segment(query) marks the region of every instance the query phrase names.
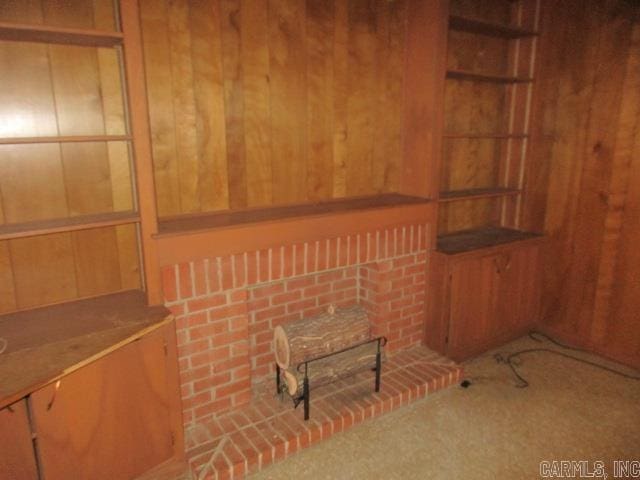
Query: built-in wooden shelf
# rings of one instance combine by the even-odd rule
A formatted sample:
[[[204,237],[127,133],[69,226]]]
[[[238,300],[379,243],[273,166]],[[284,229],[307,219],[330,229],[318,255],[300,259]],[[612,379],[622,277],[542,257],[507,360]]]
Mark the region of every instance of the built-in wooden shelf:
[[[446,133],[442,135],[444,138],[455,139],[524,139],[530,136],[527,134],[499,133]]]
[[[452,255],[468,252],[513,242],[543,238],[540,234],[499,227],[487,227],[478,229],[467,230],[439,236],[437,240],[437,251],[447,254]]]
[[[478,81],[493,83],[504,84],[529,83],[534,80],[530,78],[509,76],[486,74],[468,71],[456,70],[447,70],[446,75],[447,79]]]
[[[449,26],[451,30],[461,31],[471,33],[504,38],[511,39],[533,36],[537,35],[537,32],[517,27],[493,23],[482,20],[467,17],[452,15],[449,19]]]
[[[132,141],[132,135],[86,135],[84,136],[52,136],[30,137],[22,137],[0,138],[0,145],[38,144],[47,143],[78,143],[101,142],[124,141]]]
[[[73,231],[112,226],[134,223],[140,220],[138,213],[129,211],[117,212],[78,216],[73,217],[12,224],[0,225],[0,240],[4,240],[56,233],[69,231]]]
[[[337,237],[341,237],[390,228],[400,225],[423,225],[435,223],[437,203],[431,199],[397,194],[379,195],[328,201],[320,203],[249,209],[203,214],[182,215],[178,217],[159,219],[159,233],[153,236],[156,241],[158,259],[161,266],[178,264],[197,258],[207,258],[266,249],[276,246],[299,244]]]
[[[0,409],[39,388],[103,356],[117,348],[138,338],[171,320],[170,312],[163,306],[147,306],[144,292],[136,290],[122,292],[14,313],[0,315],[0,336],[8,343],[0,358]]]
[[[448,202],[486,198],[517,195],[521,193],[520,189],[508,188],[476,188],[474,189],[444,191],[440,192],[439,199],[440,202]]]
[[[398,194],[385,194],[381,195],[333,200],[316,203],[270,207],[253,208],[204,214],[182,215],[175,217],[161,219],[159,223],[159,234],[167,234],[230,227],[246,224],[255,223],[269,222],[299,217],[305,217],[371,209],[429,203],[429,199]]]
[[[11,41],[38,42],[64,44],[97,47],[111,47],[122,44],[124,35],[120,32],[58,27],[42,25],[24,24],[20,24],[5,22],[0,22],[0,40]]]

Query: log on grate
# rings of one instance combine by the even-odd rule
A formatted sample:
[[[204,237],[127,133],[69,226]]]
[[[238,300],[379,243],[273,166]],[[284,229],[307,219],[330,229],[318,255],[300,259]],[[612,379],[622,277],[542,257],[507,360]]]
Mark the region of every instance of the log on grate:
[[[372,337],[370,324],[366,313],[360,305],[337,309],[332,306],[324,313],[274,328],[274,350],[276,362],[276,386],[278,394],[285,392],[291,396],[296,407],[304,401],[304,418],[308,421],[309,413],[310,389],[368,370],[375,370],[375,392],[379,391],[381,367],[383,353],[382,348],[386,343],[386,337]]]

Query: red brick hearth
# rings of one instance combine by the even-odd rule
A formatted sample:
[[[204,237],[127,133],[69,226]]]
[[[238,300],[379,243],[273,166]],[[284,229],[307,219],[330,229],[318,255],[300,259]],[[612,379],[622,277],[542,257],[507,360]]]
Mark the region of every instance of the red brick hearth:
[[[418,346],[396,353],[384,365],[381,392],[373,393],[373,379],[371,373],[367,372],[315,389],[312,394],[311,417],[306,423],[303,419],[302,406],[295,410],[289,397],[279,398],[272,392],[265,392],[248,405],[208,421],[191,426],[186,431],[187,458],[191,471],[197,480],[240,478],[257,471],[300,450],[348,429],[366,420],[391,411],[459,381],[463,372],[460,367],[423,347]]]

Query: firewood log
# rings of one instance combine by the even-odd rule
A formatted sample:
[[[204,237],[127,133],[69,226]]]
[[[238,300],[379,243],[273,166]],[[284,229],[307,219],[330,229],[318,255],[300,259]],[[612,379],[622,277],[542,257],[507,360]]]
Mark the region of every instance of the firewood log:
[[[274,348],[276,363],[283,369],[294,368],[301,362],[331,353],[362,342],[371,339],[371,329],[366,313],[360,305],[355,305],[350,307],[333,309],[318,315],[275,327],[274,332]]]

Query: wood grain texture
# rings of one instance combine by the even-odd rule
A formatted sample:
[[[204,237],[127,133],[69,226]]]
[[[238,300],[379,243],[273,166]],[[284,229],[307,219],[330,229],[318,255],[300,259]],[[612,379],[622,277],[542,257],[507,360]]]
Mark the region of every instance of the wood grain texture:
[[[334,72],[333,68],[334,62],[332,57],[333,45],[334,5],[330,2],[307,0],[306,5],[307,26],[306,31],[306,50],[307,64],[306,68],[307,88],[307,118],[305,122],[306,128],[306,155],[308,160],[307,179],[307,198],[313,200],[333,197],[333,134],[332,130],[333,110]]]
[[[244,95],[244,133],[247,193],[247,206],[266,205],[271,204],[273,196],[273,186],[271,158],[270,113],[270,71],[268,5],[268,0],[242,2],[240,15],[241,27],[242,83]],[[220,176],[219,183],[226,188],[226,176]],[[219,157],[219,163],[226,167],[225,155]],[[225,208],[221,198],[217,209]],[[200,38],[204,44],[211,40]],[[218,198],[217,192],[211,192]]]
[[[220,32],[223,46],[222,53],[222,64],[224,75],[224,116],[226,124],[227,165],[229,196],[229,207],[234,208],[247,207],[247,168],[245,160],[244,125],[244,94],[242,80],[241,35],[241,19],[240,0],[220,0]]]
[[[206,211],[225,208],[228,203],[226,132],[224,117],[219,113],[224,111],[224,99],[221,42],[218,32],[220,23],[220,14],[218,2],[212,5],[206,0],[191,2],[190,17],[192,36],[191,40],[194,93],[196,104],[196,122],[198,173],[197,177],[200,209]]]
[[[638,68],[638,7],[628,2],[612,1],[580,3],[580,12],[575,2],[553,2],[545,20],[547,24],[542,37],[541,53],[547,60],[542,64],[540,94],[535,106],[532,166],[525,199],[525,228],[535,228],[547,231],[552,240],[547,255],[553,255],[554,261],[546,263],[542,305],[545,328],[569,340],[626,362],[639,365],[637,326],[638,297],[629,295],[637,283],[637,274],[629,274],[637,264],[628,242],[638,237],[634,200],[638,187],[633,160],[638,154],[637,133],[639,117],[637,92],[640,75]]]
[[[521,193],[527,170],[528,133],[530,128],[530,103],[534,90],[531,82],[513,82],[509,79],[535,79],[537,37],[531,35],[502,37],[501,32],[469,29],[462,31],[452,24],[448,37],[447,79],[444,96],[444,124],[445,136],[440,177],[441,191],[493,188],[508,189],[510,195],[495,201],[480,200],[444,206],[440,211],[439,227],[441,233],[493,225],[518,228],[521,214]],[[537,29],[539,25],[539,2],[535,0],[518,2],[495,1],[489,2],[472,2],[455,0],[450,3],[450,11],[460,19],[480,20],[507,27]]]
[[[31,436],[31,429],[27,411],[26,400],[22,400],[0,410],[0,441],[4,447],[0,450],[0,471],[9,478],[16,480],[38,480],[38,473],[35,458],[35,453]]]
[[[448,2],[444,0],[429,2],[410,0],[407,14],[406,53],[404,73],[403,157],[401,176],[401,192],[408,194],[419,195],[431,198],[437,198],[440,177],[439,173],[444,109],[442,98],[445,86],[444,72],[446,68],[446,43],[448,23]]]
[[[171,422],[168,406],[169,398],[165,345],[168,327],[164,327],[62,378],[58,386],[52,384],[31,394],[33,417],[38,433],[38,442],[42,473],[51,479],[82,478],[134,478],[170,457],[172,453]],[[55,401],[51,401],[55,390]]]
[[[297,203],[401,190],[403,65],[406,50],[405,29],[409,8],[407,1],[356,0],[342,1],[294,0],[222,1],[142,0],[141,9],[158,209],[161,218],[184,213]],[[191,140],[186,149],[179,146],[181,135],[191,125],[195,111],[195,151]]]
[[[127,141],[108,142],[104,141],[56,143],[56,136],[74,137],[127,134],[123,90],[118,52],[114,49],[12,42],[0,42],[0,63],[3,73],[0,83],[0,137],[49,137],[48,143],[30,144],[5,144],[0,147],[0,219],[4,225],[133,210],[129,146]],[[137,242],[132,226],[126,226],[11,240],[2,244],[2,311],[24,308],[122,289],[122,285],[139,286]],[[1,2],[0,20],[55,27],[114,30],[115,26],[113,3],[109,0],[65,0],[45,1],[36,0],[28,2]],[[120,270],[121,264],[127,265],[125,278]]]
[[[426,340],[431,347],[457,361],[469,358],[522,334],[539,319],[540,279],[540,239],[529,238],[500,245],[496,245],[448,254],[438,252],[434,254],[434,270],[430,275],[430,281],[435,289],[434,303],[429,307],[427,325],[434,328],[434,332],[426,331]]]

